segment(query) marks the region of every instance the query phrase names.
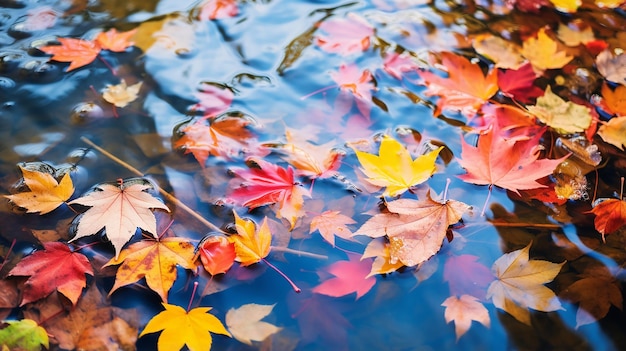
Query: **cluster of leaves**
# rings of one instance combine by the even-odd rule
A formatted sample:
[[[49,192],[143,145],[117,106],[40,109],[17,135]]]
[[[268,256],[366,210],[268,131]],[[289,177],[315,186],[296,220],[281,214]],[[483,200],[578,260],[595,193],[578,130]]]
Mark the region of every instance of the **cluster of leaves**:
[[[427,266],[447,242],[463,235],[465,222],[482,221],[466,203],[447,197],[455,191],[446,186],[441,197],[428,185],[433,175],[453,163],[460,166],[455,181],[488,186],[483,216],[494,186],[508,191],[513,199],[557,209],[567,203],[587,203],[588,176],[600,167],[603,156],[597,145],[619,152],[626,146],[626,77],[623,48],[595,37],[590,26],[575,21],[537,28],[522,35],[520,46],[493,34],[480,33],[469,37],[466,55],[446,50],[430,52],[427,60],[399,46],[386,50],[373,25],[352,11],[345,18],[332,17],[315,25],[314,48],[346,59],[329,76],[336,83],[301,97],[304,101],[332,90],[333,113],[347,115],[367,130],[379,111],[389,112],[375,78],[383,75],[406,88],[401,95],[432,107],[435,118],[451,114],[464,120],[460,157],[453,157],[448,147],[432,142],[410,143],[386,131],[361,141],[330,140],[324,143],[297,130],[286,129],[281,142],[260,142],[254,120],[229,111],[237,92],[225,84],[202,84],[191,110],[200,114],[175,128],[173,147],[191,154],[202,170],[215,165],[211,161],[239,160],[243,164],[231,168],[224,195],[218,204],[232,207],[232,231],[217,228],[198,243],[168,227],[159,234],[171,205],[184,205],[145,177],[98,184],[81,196],[76,196],[70,173],[21,165],[21,190],[5,197],[26,212],[47,216],[65,205],[77,213],[64,233],[72,240],[41,240],[41,247],[15,263],[4,254],[2,289],[16,298],[1,307],[11,310],[20,307],[21,320],[9,320],[0,331],[0,344],[10,348],[35,350],[52,342],[65,349],[95,349],[99,347],[129,349],[144,335],[159,332],[158,350],[208,350],[212,344],[212,333],[230,336],[250,346],[280,332],[281,328],[264,321],[275,305],[245,304],[227,312],[223,323],[205,307],[191,308],[200,277],[210,276],[201,296],[208,296],[214,276],[232,276],[254,265],[267,265],[285,278],[297,293],[303,290],[269,261],[270,252],[294,252],[312,257],[287,246],[298,233],[308,240],[316,233],[333,248],[356,243],[357,251],[318,270],[320,283],[309,289],[311,306],[319,294],[336,298],[354,294],[357,300],[374,288],[378,275],[412,271],[428,279]],[[451,295],[442,302],[445,321],[454,322],[457,339],[469,331],[473,321],[490,327],[489,303],[530,326],[531,310],[549,312],[563,309],[561,299],[579,303],[577,325],[584,325],[604,317],[612,306],[621,308],[621,291],[613,273],[601,268],[584,272],[560,291],[559,297],[545,285],[557,279],[565,263],[531,258],[531,240],[495,259],[490,268],[475,256],[450,250],[443,269]],[[103,49],[119,53],[131,46],[135,31],[120,33],[113,29],[98,35],[94,41],[59,37],[60,44],[39,47],[55,61],[70,62],[67,72],[91,64]],[[102,296],[97,282],[107,269],[115,270],[115,282],[108,290],[109,297],[124,287],[144,285],[161,299],[163,310],[151,318],[141,329],[129,310],[113,307]],[[379,206],[368,210],[366,221],[340,204],[327,202],[314,212],[312,202],[325,199],[312,188],[315,181],[326,181],[338,187],[342,177],[364,196],[381,199]],[[587,208],[602,239],[626,227],[626,204],[621,193],[615,198],[600,198]],[[571,92],[560,73],[586,69],[576,57],[591,59],[603,82],[585,100]],[[193,292],[187,309],[169,302],[169,294],[182,269],[194,274]],[[536,2],[512,1],[506,11],[543,11],[547,9],[575,13],[582,4],[563,1]],[[102,98],[120,109],[137,98],[142,83],[127,86],[125,81],[106,89]],[[210,0],[198,7],[199,20],[212,20],[239,15],[235,2]],[[380,67],[359,69],[356,58],[376,45],[381,51]],[[98,234],[98,238],[114,247],[105,258],[86,253],[92,244],[77,245]],[[585,291],[603,288],[607,290],[608,301],[598,302]],[[622,4],[604,1],[586,5],[614,8]],[[479,135],[475,146],[468,142],[470,135]],[[242,211],[252,211],[251,218],[241,218]],[[253,219],[258,213],[264,213],[259,225]],[[156,198],[157,191],[165,197],[167,204]],[[287,236],[287,243],[279,243],[280,236]],[[290,68],[286,60],[279,70]],[[275,163],[269,155],[281,156]]]

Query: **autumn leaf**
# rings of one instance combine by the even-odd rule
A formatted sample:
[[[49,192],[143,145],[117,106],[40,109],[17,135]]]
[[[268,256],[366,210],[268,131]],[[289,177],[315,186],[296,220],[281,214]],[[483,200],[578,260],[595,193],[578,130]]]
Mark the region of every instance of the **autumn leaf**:
[[[626,85],[626,54],[622,53],[615,55],[612,51],[607,49],[601,52],[596,58],[596,66],[598,70],[606,80],[617,83],[622,85]]]
[[[271,233],[267,224],[267,218],[264,219],[260,227],[256,230],[256,225],[252,220],[246,219],[242,219],[233,211],[235,218],[235,223],[237,234],[229,236],[229,241],[235,245],[236,256],[235,260],[246,266],[259,262],[269,254],[271,242]]]
[[[385,274],[397,271],[399,269],[405,265],[396,258],[392,264],[392,261],[390,245],[385,238],[374,238],[366,247],[361,258],[362,259],[373,257],[375,258],[370,272],[367,277],[368,278],[376,274]]]
[[[580,0],[550,0],[550,1],[555,8],[561,12],[572,13],[576,12],[581,5],[582,5],[582,1]]]
[[[286,137],[287,143],[281,145],[279,150],[285,154],[284,159],[295,167],[297,174],[308,176],[312,178],[326,178],[335,175],[337,170],[341,165],[340,161],[343,154],[338,150],[332,148],[333,141],[321,145],[317,145],[305,140],[295,137],[291,131],[286,131]]]
[[[535,116],[542,122],[551,127],[561,134],[570,134],[578,132],[582,132],[590,126],[592,121],[592,117],[588,107],[564,100],[560,97],[552,92],[549,85],[542,96],[538,98],[535,106],[527,106],[528,111]]]
[[[276,333],[282,329],[282,328],[261,320],[270,314],[275,305],[263,305],[251,303],[243,305],[236,309],[232,308],[226,313],[225,320],[228,329],[234,338],[243,343],[248,345],[252,345],[252,341],[257,341],[261,342],[271,335]]]
[[[297,219],[304,215],[302,207],[304,201],[303,196],[310,196],[309,191],[298,184],[295,179],[293,170],[290,166],[286,169],[258,158],[249,158],[248,161],[256,163],[257,167],[252,168],[248,170],[234,170],[235,175],[239,178],[234,181],[239,184],[231,191],[229,198],[238,204],[249,207],[251,209],[265,205],[271,205],[275,204],[277,218],[284,218],[288,220],[293,228]]]
[[[205,237],[199,244],[197,250],[197,254],[200,258],[203,266],[211,275],[215,275],[227,272],[232,266],[236,257],[235,245],[224,235],[214,234],[215,235],[210,235]]]
[[[121,83],[116,85],[107,85],[103,93],[103,99],[108,102],[118,107],[122,108],[126,106],[130,103],[137,99],[139,91],[141,88],[143,82],[139,82],[131,86],[127,86],[126,81],[122,79]]]
[[[521,49],[519,46],[498,36],[489,33],[485,34],[478,34],[472,41],[472,45],[476,51],[478,53],[488,58],[495,63],[496,67],[506,69],[516,70],[520,68],[524,62],[524,59],[520,53]],[[500,84],[500,80],[498,76],[498,81]]]
[[[340,211],[334,211],[328,210],[317,216],[312,219],[310,225],[310,232],[312,233],[317,230],[318,230],[321,236],[334,247],[335,243],[335,236],[345,239],[351,239],[352,233],[347,225],[356,223],[353,219],[340,213]]]
[[[167,301],[168,293],[176,278],[177,272],[177,265],[190,270],[195,268],[194,259],[194,246],[186,239],[173,237],[156,240],[143,240],[132,244],[121,252],[119,256],[110,260],[103,266],[120,265],[117,271],[115,283],[109,292],[109,296],[119,288],[145,278],[149,288],[157,293],[163,301]]]
[[[436,169],[435,164],[436,159],[443,146],[437,149],[420,156],[413,160],[408,150],[392,137],[384,136],[380,144],[379,152],[378,156],[354,149],[356,155],[366,176],[366,181],[377,186],[386,187],[383,196],[397,196],[414,186],[422,183],[429,179]]]
[[[439,251],[447,232],[448,226],[457,223],[465,212],[469,210],[469,206],[461,202],[453,200],[448,200],[441,202],[433,200],[429,192],[426,199],[421,200],[401,199],[393,201],[387,203],[388,213],[377,214],[364,223],[353,235],[366,235],[374,238],[378,237],[387,236],[390,242],[390,263],[394,264],[399,261],[408,266],[414,266],[428,259]]]
[[[52,211],[69,199],[74,192],[74,188],[69,173],[65,173],[59,183],[51,174],[32,170],[19,166],[24,179],[24,183],[30,190],[30,192],[24,192],[12,195],[3,195],[15,204],[20,207],[26,208],[28,213],[40,212],[42,215]]]
[[[21,305],[44,298],[56,290],[65,296],[75,305],[82,293],[83,289],[86,285],[86,274],[94,276],[93,270],[89,261],[84,255],[71,251],[66,244],[59,242],[49,242],[43,244],[44,250],[39,250],[24,258],[8,273],[12,276],[29,276],[25,283]]]
[[[48,335],[45,329],[37,324],[34,320],[28,319],[21,319],[23,320],[12,321],[10,320],[1,322],[8,325],[0,330],[0,345],[8,347],[12,350],[40,350],[43,345],[47,350],[49,347],[49,340]]]
[[[361,71],[355,64],[342,64],[337,72],[332,72],[331,76],[341,90],[350,92],[354,96],[359,99],[365,101],[370,101],[372,98],[372,91],[376,88],[372,82],[372,76],[369,70],[365,70]]]
[[[319,34],[316,38],[316,44],[323,50],[331,53],[335,53],[346,56],[355,53],[359,53],[368,49],[370,45],[370,38],[374,33],[373,27],[363,18],[353,13],[349,13],[346,18],[335,18],[322,22],[318,27],[320,31],[326,34]]]
[[[404,74],[408,72],[417,71],[420,67],[417,63],[416,59],[407,53],[399,54],[395,52],[392,52],[385,55],[383,64],[383,68],[385,72],[386,72],[396,79],[401,80]]]
[[[547,69],[556,69],[561,68],[571,61],[574,57],[566,55],[568,54],[564,51],[559,51],[557,42],[551,39],[546,33],[545,28],[541,28],[537,33],[536,37],[530,37],[523,41],[522,55],[530,61],[535,70],[541,72]]]
[[[479,299],[483,300],[485,296],[488,285],[492,282],[494,278],[489,268],[478,261],[479,257],[467,254],[456,256],[452,256],[448,257],[444,265],[443,278],[448,284],[451,295],[457,296],[466,295],[470,295]]]
[[[567,46],[574,47],[580,45],[584,45],[593,41],[596,40],[591,26],[587,26],[583,27],[574,22],[567,25],[560,23],[557,34],[560,40],[564,42]]]
[[[534,99],[544,94],[544,91],[540,88],[534,85],[534,83],[537,77],[530,63],[525,63],[515,70],[498,70],[498,83],[503,95],[525,103],[529,103]]]
[[[609,120],[606,124],[602,124],[599,129],[597,133],[604,141],[615,146],[623,151],[626,144],[626,116],[621,117],[614,117]]]
[[[169,212],[169,208],[146,191],[152,187],[149,183],[126,181],[118,185],[114,185],[105,183],[95,186],[91,192],[80,198],[73,200],[69,204],[77,204],[91,207],[77,219],[78,223],[76,234],[72,241],[95,234],[104,228],[106,235],[114,246],[116,253],[115,258],[119,257],[121,249],[132,237],[138,227],[155,236],[156,230],[156,218],[150,209],[162,209]]]
[[[333,277],[324,281],[312,289],[314,293],[335,297],[339,297],[351,294],[356,292],[356,299],[358,299],[370,291],[376,282],[376,278],[370,276],[372,261],[368,259],[363,260],[359,260],[358,256],[354,255],[349,255],[349,261],[338,261],[324,268],[324,271],[330,273]]]
[[[441,305],[446,307],[444,314],[445,319],[447,324],[454,321],[455,325],[455,331],[457,340],[469,330],[473,321],[476,321],[488,328],[490,327],[490,318],[487,310],[482,303],[480,303],[476,297],[469,295],[461,295],[460,298],[453,296],[448,297]]]
[[[87,40],[70,38],[59,38],[57,39],[62,45],[50,45],[37,48],[45,53],[52,55],[51,60],[62,62],[70,62],[70,65],[67,67],[66,72],[82,67],[93,62],[101,50],[100,45],[95,42]]]
[[[594,208],[589,212],[595,214],[594,223],[596,229],[602,236],[603,241],[605,241],[605,235],[613,233],[626,225],[626,201],[618,199],[599,198],[594,204]]]
[[[186,345],[190,351],[205,351],[211,349],[212,341],[211,332],[228,336],[231,336],[219,319],[211,314],[207,313],[213,308],[209,307],[198,307],[187,311],[179,306],[162,303],[165,309],[151,319],[138,337],[141,337],[147,334],[162,331],[158,339],[157,345],[158,351],[173,351],[180,350]]]
[[[616,114],[622,116],[626,116],[626,85],[619,85],[612,90],[606,82],[603,85],[601,90],[604,104],[603,109],[607,109],[609,113]]]
[[[498,134],[498,128],[492,128],[489,132],[482,134],[479,138],[477,147],[470,146],[462,138],[462,153],[459,162],[466,170],[467,174],[459,176],[463,181],[481,185],[495,185],[516,192],[528,189],[542,188],[547,186],[537,182],[537,179],[550,175],[558,164],[562,162],[565,157],[553,160],[549,159],[538,159],[539,155],[537,147],[540,134],[536,137],[524,140],[516,139],[508,139]]]
[[[441,52],[441,62],[447,73],[447,77],[442,77],[438,74],[424,71],[419,73],[424,82],[427,87],[425,94],[428,96],[438,96],[437,106],[434,115],[439,116],[443,110],[461,111],[465,116],[472,116],[476,113],[477,109],[493,96],[498,91],[497,76],[497,69],[490,70],[485,77],[480,65],[471,63],[467,58],[448,52]]]
[[[200,20],[211,20],[228,18],[237,16],[238,12],[238,6],[236,0],[207,0],[200,5],[200,12],[198,16]]]
[[[505,254],[496,260],[491,268],[497,280],[490,284],[487,293],[487,298],[491,298],[495,306],[507,312],[521,322],[530,325],[530,317],[529,308],[539,311],[550,312],[562,309],[561,303],[552,290],[543,285],[552,281],[560,271],[565,262],[558,264],[547,261],[537,260],[529,260],[529,254],[531,243],[524,248]]]
[[[94,41],[103,49],[115,52],[124,52],[126,49],[134,44],[131,40],[138,30],[134,29],[126,32],[117,32],[116,28],[112,28],[106,32],[100,32]]]
[[[194,95],[199,101],[191,107],[195,110],[199,110],[203,112],[204,117],[214,117],[226,112],[231,105],[234,97],[234,94],[232,89],[224,85],[206,82],[202,82],[198,90]],[[249,125],[250,121],[243,118],[232,118],[242,121],[247,121]],[[243,139],[242,135],[239,139]]]

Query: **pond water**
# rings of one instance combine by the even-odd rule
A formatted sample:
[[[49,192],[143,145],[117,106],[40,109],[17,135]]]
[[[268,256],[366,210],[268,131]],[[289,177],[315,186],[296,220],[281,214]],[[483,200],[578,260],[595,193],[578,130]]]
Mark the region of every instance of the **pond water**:
[[[441,78],[449,77],[435,68],[453,70],[440,54],[449,51],[468,58],[487,74],[497,61],[485,54],[509,50],[500,42],[478,47],[479,35],[493,35],[518,48],[544,27],[556,38],[559,25],[580,34],[589,27],[593,37],[583,45],[564,45],[562,35],[558,47],[574,58],[571,64],[536,72],[535,86],[542,90],[524,103],[501,94],[483,98],[482,104],[533,105],[549,85],[565,99],[590,107],[603,124],[612,116],[596,104],[604,79],[595,66],[595,58],[603,48],[624,49],[626,25],[624,6],[598,7],[592,0],[573,11],[556,10],[550,2],[506,1],[424,1],[418,0],[318,1],[57,0],[0,0],[0,193],[11,194],[26,191],[18,165],[54,174],[58,180],[69,171],[75,190],[71,198],[80,198],[94,186],[144,174],[154,189],[160,187],[181,202],[174,201],[155,190],[150,193],[166,202],[172,213],[156,210],[157,235],[182,238],[196,245],[206,234],[220,230],[235,232],[233,212],[260,225],[266,217],[272,234],[272,249],[266,260],[246,267],[236,264],[226,273],[213,278],[200,266],[194,271],[177,267],[177,278],[167,297],[170,305],[212,306],[211,313],[224,323],[228,311],[248,304],[275,305],[264,320],[282,329],[249,346],[237,339],[213,333],[213,350],[369,350],[512,349],[615,350],[625,348],[623,300],[624,227],[606,236],[606,243],[594,227],[594,216],[588,212],[597,198],[616,198],[620,192],[620,177],[626,173],[625,153],[593,133],[542,130],[543,157],[558,158],[572,151],[562,145],[574,142],[598,148],[603,161],[589,166],[580,154],[545,180],[547,184],[574,177],[580,196],[552,201],[530,194],[472,184],[457,177],[466,173],[461,164],[463,140],[474,146],[488,118],[436,105],[446,96],[428,92],[423,72],[431,71]],[[425,200],[427,190],[473,207],[453,223],[439,250],[418,264],[373,275],[366,290],[359,269],[385,257],[382,251],[358,261],[373,240],[385,244],[384,232],[376,240],[365,235],[337,237],[333,247],[312,224],[324,211],[334,211],[353,220],[329,225],[336,231],[356,231],[395,198]],[[86,209],[64,204],[48,214],[26,213],[3,200],[0,214],[1,274],[5,281],[16,281],[23,294],[23,281],[7,276],[20,259],[48,240],[67,242],[77,231],[76,213]],[[526,324],[494,302],[487,290],[494,280],[492,268],[503,255],[530,246],[530,260],[564,263],[559,273],[537,284],[552,292],[525,291],[520,301],[544,298],[539,304],[560,304],[540,311],[509,299],[506,303],[530,312]],[[383,190],[367,181],[356,150],[377,155],[385,135],[398,141],[414,158],[442,146],[433,175],[406,192],[383,197]],[[135,337],[162,308],[160,297],[140,280],[111,292],[111,305],[137,314],[127,318]],[[300,210],[296,197],[250,204],[258,190],[240,188],[243,177],[274,166],[295,169],[294,191],[304,195]],[[102,268],[116,253],[102,233],[71,242],[88,259],[96,272],[86,280],[107,295],[115,284],[115,267]],[[129,44],[116,51],[103,44],[53,60],[42,48],[60,44],[58,37],[94,42],[100,33],[113,30],[130,34]],[[485,310],[460,309],[472,326],[460,335],[461,316],[448,324],[443,304],[449,297],[473,296]],[[329,295],[318,288],[339,272],[328,267],[341,261],[353,263],[343,276],[345,286],[333,286]],[[4,301],[0,307],[6,320],[34,318],[28,307]],[[92,350],[134,349],[105,342],[86,345],[76,333],[73,347]],[[157,349],[158,332],[137,338],[137,350]],[[139,88],[136,92],[124,90],[112,100],[105,95],[121,83]],[[469,74],[459,80],[479,90],[481,82]],[[299,294],[270,265],[276,266],[302,290]],[[64,348],[51,330],[51,349]],[[279,191],[286,176],[272,178]],[[69,71],[69,60],[85,64]],[[114,160],[93,144],[125,162]],[[539,132],[530,128],[527,140]],[[619,91],[614,80],[609,89]]]

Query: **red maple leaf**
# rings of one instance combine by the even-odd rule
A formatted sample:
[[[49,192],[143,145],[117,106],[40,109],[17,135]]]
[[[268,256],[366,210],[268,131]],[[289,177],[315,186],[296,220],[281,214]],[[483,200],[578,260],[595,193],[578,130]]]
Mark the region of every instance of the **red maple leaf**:
[[[594,223],[596,230],[602,234],[603,242],[605,239],[605,235],[613,233],[622,227],[626,225],[626,201],[618,199],[609,199],[603,198],[597,200],[593,208],[590,212],[595,215]]]
[[[335,18],[321,23],[318,28],[328,35],[318,35],[316,39],[316,44],[325,51],[332,53],[337,53],[341,55],[348,55],[364,51],[368,49],[370,45],[370,38],[374,33],[374,28],[362,18],[353,14],[349,14],[347,18]]]
[[[198,17],[201,20],[211,20],[227,18],[233,17],[238,14],[238,8],[236,0],[207,0],[201,7]]]
[[[316,293],[335,297],[339,297],[355,293],[357,299],[369,292],[376,282],[376,277],[369,277],[373,261],[368,259],[362,260],[356,255],[349,255],[349,261],[338,261],[325,268],[326,271],[335,277],[326,280],[311,290]]]
[[[233,266],[236,256],[235,245],[229,241],[227,237],[223,235],[210,235],[203,239],[198,246],[198,252],[203,266],[211,275],[215,275],[226,272]]]
[[[52,45],[39,47],[39,50],[52,55],[51,60],[62,62],[70,62],[69,67],[65,70],[68,72],[72,70],[86,65],[94,61],[97,56],[100,52],[101,48],[99,44],[95,42],[87,40],[70,38],[59,38],[57,39],[62,45]]]
[[[544,91],[540,88],[534,85],[535,80],[537,77],[530,62],[528,62],[515,70],[498,70],[498,79],[497,79],[500,89],[505,96],[512,98],[524,103],[530,103],[534,99],[544,94]]]
[[[43,244],[44,250],[37,251],[31,255],[24,258],[8,273],[12,276],[29,276],[25,283],[23,294],[22,305],[41,299],[47,296],[55,290],[67,297],[75,305],[82,293],[83,288],[86,286],[86,279],[85,274],[94,275],[89,259],[80,253],[72,252],[66,244],[59,242],[49,242]]]

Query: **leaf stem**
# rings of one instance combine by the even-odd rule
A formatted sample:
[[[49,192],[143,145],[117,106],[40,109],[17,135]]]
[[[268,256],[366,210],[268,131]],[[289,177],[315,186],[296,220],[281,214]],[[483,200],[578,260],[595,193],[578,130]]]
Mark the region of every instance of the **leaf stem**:
[[[194,284],[192,292],[187,308],[187,312],[189,312],[191,308],[195,295],[197,288],[199,284],[196,280],[194,283]]]
[[[486,199],[481,212],[481,217],[484,217],[485,215],[486,208],[490,199],[492,191],[493,185],[494,184],[490,184],[488,190],[487,198]]]
[[[264,258],[262,260],[270,267],[273,269],[285,279],[292,287],[296,293],[300,293],[301,291],[301,289],[284,273]]]
[[[442,201],[445,203],[447,200],[447,195],[449,187],[451,183],[451,182],[450,178],[447,178],[446,181],[446,186],[445,186],[442,198]]]
[[[4,267],[8,260],[9,255],[11,254],[14,247],[16,243],[16,239],[14,238],[7,252],[1,265],[0,266],[0,272],[2,271]]]
[[[283,247],[271,246],[271,251],[274,252],[281,252],[293,254],[300,256],[317,259],[324,260],[328,260],[328,256],[324,255],[317,254],[304,251],[293,249],[287,247]]]
[[[339,85],[331,85],[319,89],[315,91],[301,97],[300,100],[304,100],[312,96],[317,94],[328,90],[334,88],[339,87]]]
[[[163,189],[156,183],[157,191],[168,200],[203,224],[211,230],[222,233],[226,233],[215,225],[204,218],[199,214],[175,197]],[[84,142],[115,162],[122,166],[134,174],[140,177],[145,177],[144,174],[135,168],[99,146],[87,138],[83,136],[80,139]]]

